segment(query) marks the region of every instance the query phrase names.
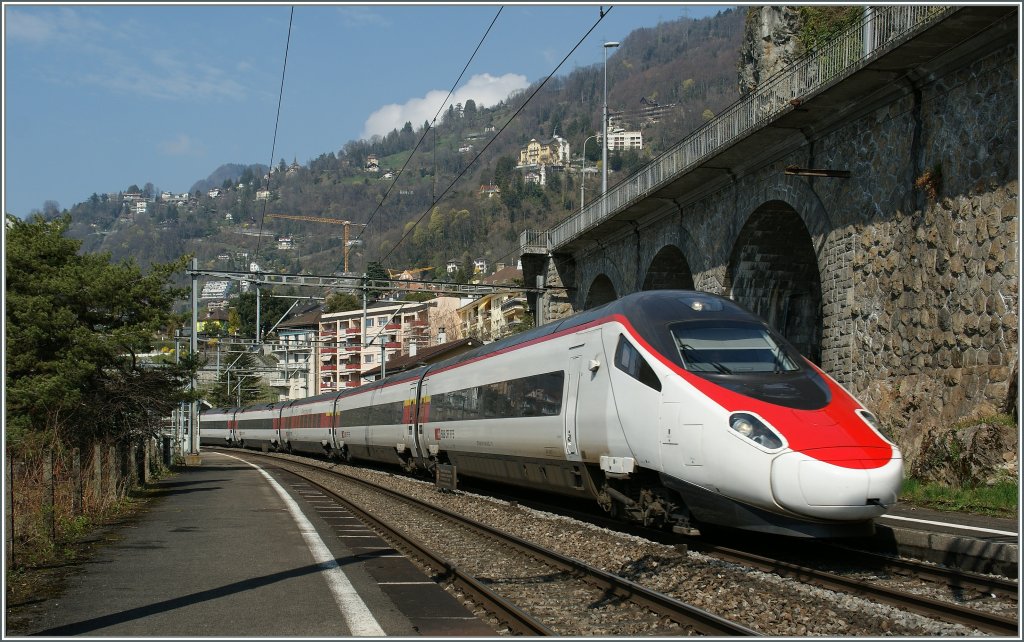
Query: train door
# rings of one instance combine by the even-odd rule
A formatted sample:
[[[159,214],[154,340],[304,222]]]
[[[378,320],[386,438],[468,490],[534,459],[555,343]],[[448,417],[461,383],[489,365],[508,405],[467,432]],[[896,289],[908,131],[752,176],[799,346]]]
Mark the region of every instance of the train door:
[[[579,441],[578,426],[585,425],[594,425],[594,413],[600,414],[605,401],[596,382],[602,376],[600,371],[604,363],[600,327],[576,333],[576,339],[569,349],[569,367],[566,373],[567,383],[565,403],[566,407],[563,443],[567,460],[579,461],[581,458]]]
[[[576,420],[576,409],[579,390],[579,384],[581,377],[582,352],[583,344],[570,348],[569,368],[567,374],[567,388],[565,422],[563,440],[567,459],[578,459],[578,455]]]
[[[340,440],[340,411],[338,403],[340,395],[334,398],[332,402],[328,420],[328,431],[331,450],[336,453],[342,449],[343,445]]]
[[[418,434],[420,429],[417,420],[417,395],[420,382],[417,380],[409,384],[409,389],[403,410],[403,422],[405,426],[404,445],[413,458],[420,458]]]

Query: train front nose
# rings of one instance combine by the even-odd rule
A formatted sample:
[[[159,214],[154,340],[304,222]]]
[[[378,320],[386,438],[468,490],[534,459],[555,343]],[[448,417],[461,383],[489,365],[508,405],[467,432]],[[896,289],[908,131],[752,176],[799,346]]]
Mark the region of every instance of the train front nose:
[[[861,520],[874,518],[885,512],[885,508],[896,502],[902,480],[902,457],[896,448],[854,448],[832,447],[783,454],[774,459],[771,471],[771,486],[775,501],[782,507],[799,514],[815,518],[841,520]]]

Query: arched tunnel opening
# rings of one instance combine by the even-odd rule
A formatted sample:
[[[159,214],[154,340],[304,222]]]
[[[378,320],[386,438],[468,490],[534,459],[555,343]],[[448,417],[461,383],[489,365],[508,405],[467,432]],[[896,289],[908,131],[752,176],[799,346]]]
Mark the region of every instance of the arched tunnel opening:
[[[601,273],[592,283],[588,291],[584,304],[584,309],[590,309],[616,300],[617,296],[614,286],[609,278],[605,275]]]
[[[821,282],[817,259],[809,232],[798,214],[788,203],[773,201],[761,206],[752,214],[741,232],[733,249],[727,272],[725,290],[731,298],[764,319],[787,339],[806,357],[816,364],[821,364],[821,344],[823,328]]]
[[[694,289],[694,279],[687,260],[680,249],[670,245],[661,249],[651,262],[646,274],[642,287],[643,291],[666,289],[683,289],[690,290]]]

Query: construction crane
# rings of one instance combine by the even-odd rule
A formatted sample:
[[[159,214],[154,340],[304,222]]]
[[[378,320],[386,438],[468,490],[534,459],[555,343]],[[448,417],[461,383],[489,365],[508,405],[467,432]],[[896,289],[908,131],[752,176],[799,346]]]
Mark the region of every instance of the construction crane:
[[[345,220],[313,216],[280,214],[266,214],[266,218],[273,218],[295,220],[332,224],[343,225],[343,237],[344,241],[343,262],[343,271],[348,274],[349,262],[349,230],[350,226],[356,226],[365,227],[367,224],[358,224]]]

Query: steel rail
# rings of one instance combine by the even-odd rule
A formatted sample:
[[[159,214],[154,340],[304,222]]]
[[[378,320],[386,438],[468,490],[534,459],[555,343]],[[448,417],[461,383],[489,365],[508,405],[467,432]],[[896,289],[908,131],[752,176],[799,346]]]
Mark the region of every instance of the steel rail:
[[[420,559],[437,574],[435,580],[440,581],[447,580],[482,605],[518,635],[553,636],[558,635],[541,622],[477,581],[475,577],[462,571],[448,560],[436,554],[425,545],[414,538],[399,531],[334,491],[300,473],[290,470],[290,473],[298,476],[308,483],[345,506],[350,511],[385,535],[386,539],[397,540],[400,546]],[[295,462],[290,462],[323,472],[324,469]]]
[[[972,627],[999,635],[1018,636],[1019,624],[1016,620],[921,596],[891,590],[864,580],[858,580],[771,558],[740,550],[706,544],[690,544],[693,550],[712,555],[733,562],[751,566],[783,577],[787,577],[829,589],[883,602],[902,609],[945,621]]]
[[[923,580],[947,585],[949,588],[973,591],[980,594],[989,594],[1015,600],[1019,600],[1019,582],[1010,579],[928,564],[917,560],[897,558],[881,553],[855,549],[844,546],[831,546],[844,555],[853,555],[858,557],[857,563],[870,564],[898,574],[908,574]]]
[[[642,606],[657,614],[683,626],[689,626],[699,633],[714,636],[761,636],[759,632],[625,579],[497,529],[474,521],[445,509],[425,503],[392,490],[334,469],[327,469],[293,460],[287,461],[296,465],[335,475],[442,516],[463,526],[495,539],[554,567],[576,576],[603,590]],[[423,549],[404,534],[396,533],[400,540],[412,542],[408,545],[418,551]],[[442,560],[444,572],[451,573],[455,566]],[[493,596],[504,613],[508,605],[502,604],[500,596]],[[490,590],[477,583],[479,589],[474,588],[467,592],[484,591],[490,594]],[[520,613],[510,612],[509,622]],[[383,527],[390,533],[394,530],[384,523]],[[557,633],[536,633],[538,635],[557,635]],[[377,519],[370,516],[374,523],[380,523]],[[328,490],[333,497],[338,494]]]

